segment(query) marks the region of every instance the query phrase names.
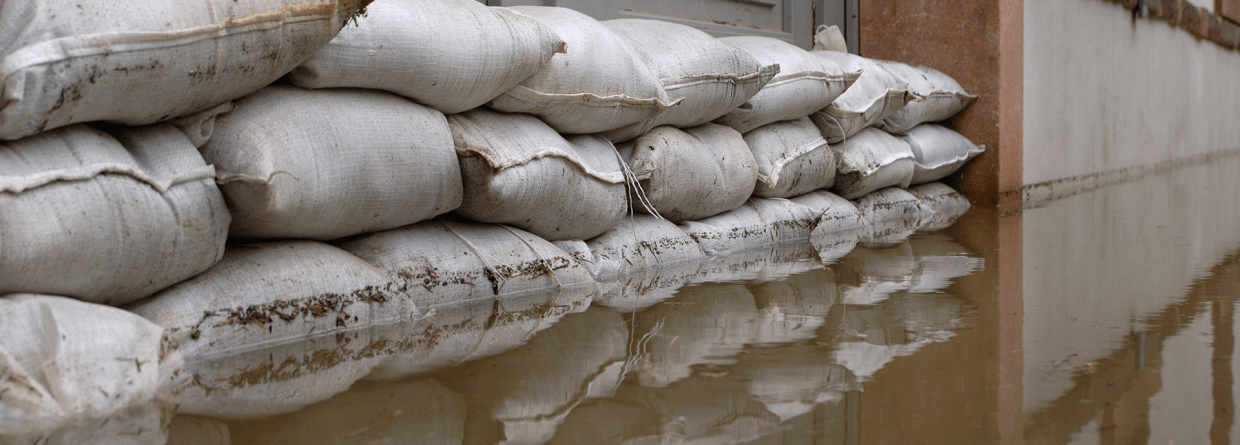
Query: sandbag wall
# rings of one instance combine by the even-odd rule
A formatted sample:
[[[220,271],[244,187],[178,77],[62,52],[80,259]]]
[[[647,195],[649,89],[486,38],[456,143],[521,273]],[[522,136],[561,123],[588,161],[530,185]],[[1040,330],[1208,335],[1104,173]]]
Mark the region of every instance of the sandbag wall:
[[[901,190],[948,176],[983,150],[948,128],[930,123],[950,118],[973,99],[954,80],[931,69],[866,59],[825,49],[806,51],[776,39],[757,37],[714,38],[691,27],[650,20],[598,21],[572,10],[550,7],[489,8],[474,1],[342,0],[310,5],[297,0],[213,1],[194,11],[170,10],[160,2],[133,0],[131,6],[182,21],[96,20],[54,0],[40,0],[0,21],[0,91],[7,100],[0,116],[0,260],[0,306],[67,320],[118,320],[81,327],[121,336],[111,325],[132,325],[115,347],[145,349],[114,353],[161,365],[129,392],[148,400],[174,383],[181,360],[215,358],[360,328],[428,317],[438,308],[557,289],[576,296],[559,302],[581,306],[614,295],[641,275],[678,267],[707,281],[716,258],[815,236],[816,255],[826,259],[857,243],[915,227],[941,226],[967,208],[967,201],[941,184]],[[92,402],[38,388],[40,370],[65,358],[0,343],[0,374],[32,382],[18,391],[0,391],[0,405],[42,407],[5,410],[0,432],[35,429],[82,416],[105,416],[124,405]],[[51,46],[121,45],[133,51],[49,53]],[[7,323],[5,338],[24,338],[35,325]],[[142,332],[163,330],[157,348],[138,341]],[[834,48],[830,31],[821,32],[821,45]],[[109,306],[73,305],[59,296]],[[119,23],[112,29],[92,29],[95,23]],[[132,43],[138,31],[154,33]],[[187,34],[202,38],[183,46]]]

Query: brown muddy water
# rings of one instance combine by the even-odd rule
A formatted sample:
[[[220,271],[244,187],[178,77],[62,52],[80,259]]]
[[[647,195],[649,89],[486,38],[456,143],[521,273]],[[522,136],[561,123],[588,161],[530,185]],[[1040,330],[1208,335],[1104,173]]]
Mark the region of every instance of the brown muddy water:
[[[666,270],[613,286],[600,295],[534,295],[443,311],[415,322],[189,365],[198,393],[175,414],[165,437],[174,444],[666,444],[671,443],[724,444],[1239,443],[1235,304],[1240,295],[1240,157],[1234,156],[1144,177],[1011,212],[976,207],[948,229],[891,237],[880,244],[860,245],[825,263],[807,246],[783,246],[682,271]]]

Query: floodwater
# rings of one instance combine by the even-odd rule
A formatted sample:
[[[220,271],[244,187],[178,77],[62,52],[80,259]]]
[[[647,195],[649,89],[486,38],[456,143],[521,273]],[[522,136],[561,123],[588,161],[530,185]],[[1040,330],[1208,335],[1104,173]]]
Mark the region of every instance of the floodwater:
[[[198,389],[169,421],[168,413],[143,407],[94,432],[146,435],[150,443],[219,444],[297,443],[302,444],[878,444],[1239,443],[1235,308],[1240,284],[1240,155],[1142,177],[1012,212],[977,206],[948,229],[885,237],[882,242],[841,249],[825,262],[807,245],[791,245],[637,277],[593,295],[534,295],[443,311],[416,322],[187,365]]]

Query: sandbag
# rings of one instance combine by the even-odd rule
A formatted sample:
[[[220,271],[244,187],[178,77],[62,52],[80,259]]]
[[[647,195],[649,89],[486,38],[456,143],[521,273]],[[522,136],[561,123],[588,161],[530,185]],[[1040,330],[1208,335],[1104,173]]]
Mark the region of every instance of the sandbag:
[[[328,42],[369,0],[282,0],[170,2],[159,0],[125,0],[89,5],[67,0],[27,0],[5,3],[0,18],[0,132],[0,139],[13,140],[74,123],[104,121],[129,125],[149,124],[205,110],[255,91],[284,75]]]
[[[948,128],[934,124],[921,124],[909,130],[902,138],[912,149],[915,158],[914,173],[910,184],[920,184],[939,180],[955,172],[967,162],[984,151],[986,147],[975,145],[962,135]]]
[[[818,189],[828,189],[834,185],[838,161],[836,152],[829,147],[819,131],[807,117],[794,120],[772,123],[745,133],[743,137],[750,148],[758,165],[758,177],[753,194],[760,197],[792,198]]]
[[[36,434],[72,424],[110,416],[154,400],[160,385],[176,380],[182,363],[182,356],[160,326],[120,309],[78,301],[69,298],[30,294],[16,294],[0,298],[0,408],[0,436]]]
[[[784,241],[806,240],[821,213],[782,198],[761,199],[752,197],[747,203],[734,210],[704,219],[679,223],[679,227],[699,244],[704,253],[712,256],[761,247]]]
[[[466,404],[460,395],[432,380],[416,380],[393,385],[366,385],[296,412],[267,419],[233,422],[232,443],[241,444],[282,443],[307,445],[389,443],[437,445],[461,445],[466,417]]]
[[[697,273],[690,278],[689,284],[720,282],[763,282],[782,279],[809,270],[822,267],[822,263],[815,257],[815,248],[806,238],[809,232],[805,230],[806,237],[783,241],[712,257],[702,263]]]
[[[779,65],[764,65],[748,53],[719,41],[702,31],[684,25],[658,20],[621,19],[602,22],[625,39],[646,65],[659,77],[667,96],[673,100],[683,98],[683,102],[669,109],[658,118],[655,124],[687,128],[707,123],[725,115],[757,94],[779,71]],[[605,134],[609,139],[618,142],[634,137],[638,134]]]
[[[586,259],[581,262],[587,264],[593,275],[601,280],[634,271],[689,261],[701,261],[705,256],[698,244],[673,223],[647,215],[636,215],[625,218],[614,228],[597,237],[586,241],[588,251],[576,253]]]
[[[652,267],[630,270],[625,273],[608,277],[600,277],[598,282],[599,292],[593,301],[597,304],[621,313],[636,313],[675,296],[682,287],[701,274],[701,266],[706,260],[701,258],[673,263],[661,264]]]
[[[675,103],[668,99],[658,76],[646,66],[624,39],[596,20],[579,12],[566,8],[534,6],[518,6],[513,9],[537,20],[547,26],[566,42],[565,51],[557,54],[539,71],[491,101],[488,106],[499,111],[535,114],[557,131],[566,134],[588,134],[615,130],[619,133],[640,134],[652,127],[654,119]]]
[[[850,201],[825,190],[819,190],[789,199],[792,202],[812,209],[819,214],[815,227],[815,231],[840,231],[859,228],[865,226],[865,221],[855,205]]]
[[[448,117],[464,181],[465,198],[456,213],[474,221],[509,224],[549,240],[586,239],[599,235],[615,225],[628,208],[623,167],[612,144],[602,137],[587,135],[564,137],[532,115],[506,114],[484,109],[479,109]]]
[[[728,127],[715,124],[707,124],[683,130],[668,126],[657,128],[638,138],[616,147],[638,181],[639,189],[631,191],[643,201],[642,205],[633,205],[637,210],[657,214],[673,222],[699,219],[719,214],[739,207],[752,195],[758,175],[758,168],[753,154],[739,133]]]
[[[383,0],[368,6],[366,15],[355,18],[358,26],[349,26],[322,49],[292,71],[290,78],[295,85],[305,88],[353,87],[384,90],[404,96],[448,114],[459,113],[482,105],[539,71],[554,53],[564,51],[564,42],[550,30],[533,19],[504,8],[489,8],[475,0],[446,0],[429,2],[417,0]]]
[[[121,305],[137,300],[208,269],[223,255],[230,217],[224,199],[214,181],[215,170],[205,162],[190,139],[170,124],[102,130],[78,124],[0,145],[0,294],[28,292],[62,295],[102,304]]]
[[[921,204],[933,211],[934,215],[922,220],[919,229],[929,231],[944,229],[948,228],[969,211],[969,200],[958,192],[940,182],[933,182],[909,187],[908,192],[919,200]]]
[[[410,297],[384,274],[357,258],[335,247],[314,241],[285,241],[231,246],[217,265],[206,272],[162,291],[145,300],[130,305],[126,308],[168,329],[187,357],[196,358],[203,356],[238,352],[314,336],[327,336],[340,331],[381,323],[389,323],[420,315]]]
[[[880,65],[909,86],[909,91],[916,96],[906,106],[877,123],[875,127],[893,134],[903,134],[921,123],[943,121],[957,114],[970,104],[978,96],[967,93],[956,80],[939,71],[928,67],[914,66],[897,62],[881,61]]]
[[[856,201],[857,208],[866,223],[862,231],[860,242],[871,245],[889,245],[902,242],[919,229],[926,220],[934,215],[934,210],[928,207],[918,198],[905,190],[895,187],[890,187],[869,194]]]
[[[847,199],[856,199],[874,191],[891,186],[907,188],[912,180],[916,161],[913,153],[908,144],[899,138],[873,128],[868,128],[835,147],[840,158],[835,184],[831,191]]]
[[[389,229],[428,219],[455,209],[462,201],[461,177],[447,123],[442,113],[381,91],[342,89],[311,91],[289,86],[271,86],[237,102],[236,110],[217,119],[213,136],[202,150],[204,158],[219,169],[220,183],[233,217],[230,236],[246,238],[302,238],[328,240],[356,234]]]
[[[829,105],[855,82],[862,73],[858,70],[848,71],[835,62],[815,56],[797,46],[776,38],[757,36],[720,37],[720,41],[744,51],[753,57],[764,66],[779,65],[779,72],[753,97],[714,122],[729,126],[743,133],[774,122],[803,118]]]
[[[339,246],[371,264],[400,284],[421,309],[462,304],[475,300],[522,293],[552,291],[559,287],[593,286],[591,273],[569,255],[545,240],[523,231],[506,226],[449,221],[438,219],[396,229],[366,235]]]
[[[854,83],[828,106],[809,116],[829,143],[834,144],[845,141],[865,128],[879,123],[889,116],[899,111],[916,97],[909,91],[909,85],[892,74],[876,61],[844,52],[826,51],[811,51],[811,54],[825,61],[836,63],[848,71],[857,71],[861,73]]]

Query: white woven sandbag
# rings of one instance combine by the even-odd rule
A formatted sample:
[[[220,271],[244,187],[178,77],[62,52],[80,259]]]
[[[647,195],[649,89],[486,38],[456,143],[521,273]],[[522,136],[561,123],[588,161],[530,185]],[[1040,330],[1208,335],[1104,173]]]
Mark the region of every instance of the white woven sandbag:
[[[753,249],[784,241],[806,240],[821,213],[783,198],[751,198],[748,202],[734,210],[699,220],[682,222],[677,225],[699,244],[705,254],[714,256],[744,250]]]
[[[641,134],[648,130],[657,116],[674,104],[668,98],[657,76],[644,63],[621,37],[593,18],[568,8],[534,6],[519,6],[512,9],[537,20],[551,29],[566,42],[565,51],[557,54],[539,71],[491,101],[489,107],[500,111],[535,114],[557,131],[566,134],[588,134],[616,130],[620,132]]]
[[[935,214],[934,210],[925,205],[920,199],[903,189],[896,187],[889,187],[866,195],[856,201],[857,207],[866,224],[859,239],[861,243],[873,246],[889,245],[902,242],[919,229],[924,222]]]
[[[874,191],[891,186],[907,188],[912,179],[915,166],[915,157],[910,147],[900,138],[872,128],[867,128],[848,140],[834,147],[837,151],[840,159],[835,183],[831,191],[847,199],[856,199]]]
[[[850,201],[825,190],[819,190],[788,199],[794,203],[811,208],[819,215],[815,225],[816,232],[820,227],[826,231],[840,231],[859,228],[864,226],[865,222],[855,205]]]
[[[812,51],[811,54],[823,60],[835,63],[850,71],[860,71],[860,75],[854,83],[828,106],[810,116],[829,143],[835,144],[843,141],[867,127],[878,124],[884,119],[905,107],[915,96],[909,92],[908,84],[889,72],[876,61],[844,52],[824,51]]]
[[[69,298],[30,294],[13,294],[0,299],[0,436],[30,434],[51,430],[70,423],[109,416],[129,407],[149,402],[155,398],[160,385],[175,379],[174,373],[180,369],[182,357],[160,326],[120,309],[78,301]]]
[[[590,272],[568,254],[543,239],[521,230],[501,225],[458,222],[437,219],[400,228],[367,235],[343,244],[339,247],[360,257],[395,279],[414,299],[419,308],[424,309],[467,303],[471,301],[521,293],[553,291],[558,287],[588,286],[594,284]]]
[[[949,227],[960,217],[968,211],[971,205],[968,199],[947,185],[936,182],[932,182],[911,187],[907,191],[919,199],[924,206],[932,210],[934,215],[923,220],[919,228],[921,230],[928,231],[937,230]]]
[[[916,162],[911,184],[920,184],[939,180],[955,172],[971,159],[979,155],[985,150],[984,146],[975,145],[962,135],[943,126],[927,123],[914,127],[901,137],[908,143],[914,154]]]
[[[586,241],[589,258],[582,263],[591,264],[590,269],[600,281],[636,270],[647,269],[684,262],[699,261],[705,257],[699,245],[672,222],[647,215],[634,215],[623,219],[616,227],[597,237]],[[585,256],[585,252],[577,252],[581,256]]]
[[[591,238],[613,227],[627,210],[627,200],[621,163],[612,144],[602,137],[586,135],[564,137],[538,119],[530,115],[500,113],[484,108],[448,117],[464,182],[464,200],[456,213],[474,221],[509,224],[550,240]]]
[[[715,124],[707,124],[683,130],[668,126],[659,127],[630,142],[616,146],[641,188],[633,191],[642,201],[642,205],[633,205],[637,210],[656,213],[673,222],[699,219],[719,214],[739,207],[752,195],[758,175],[758,167],[753,154],[739,133],[728,127]]]
[[[707,123],[725,115],[757,94],[779,71],[779,65],[764,65],[744,51],[728,45],[699,30],[684,25],[657,20],[621,19],[602,22],[628,41],[630,46],[653,72],[659,77],[668,97],[674,100],[683,98],[683,102],[669,109],[658,118],[655,124],[687,128]],[[605,134],[612,141],[624,141],[640,134],[617,134]]]
[[[688,282],[692,284],[714,282],[762,282],[782,279],[809,270],[823,267],[815,256],[815,248],[808,240],[810,232],[807,228],[802,237],[768,244],[762,246],[715,256],[702,263],[697,273]]]
[[[758,177],[753,194],[760,197],[790,198],[820,189],[828,189],[834,185],[838,160],[836,152],[830,148],[815,125],[807,117],[794,120],[771,123],[745,133],[743,137],[753,154],[758,166]]]
[[[441,113],[386,92],[368,90],[340,89],[310,91],[290,86],[271,86],[238,101],[236,110],[217,119],[213,136],[201,150],[206,161],[215,165],[233,217],[229,235],[244,238],[302,238],[328,240],[356,234],[389,229],[428,219],[455,209],[462,200],[461,178],[447,121]]]
[[[140,127],[110,128],[109,133],[82,125],[58,129],[0,145],[0,294],[26,292],[62,295],[102,304],[119,305],[134,301],[206,270],[222,256],[230,217],[221,194],[214,181],[215,170],[207,165],[189,138],[171,125],[163,124]]]
[[[901,134],[924,122],[937,122],[945,120],[957,114],[970,104],[978,96],[967,93],[961,85],[953,78],[932,68],[910,65],[897,62],[883,61],[878,63],[895,76],[909,85],[909,91],[916,96],[905,107],[885,118],[874,126],[893,134]]]
[[[720,41],[744,51],[754,57],[763,66],[778,65],[780,70],[760,91],[746,102],[714,122],[729,126],[743,133],[773,122],[803,118],[829,105],[849,88],[861,74],[859,70],[848,71],[835,62],[815,56],[809,52],[782,40],[759,36],[720,37]]]
[[[170,330],[186,356],[191,358],[244,351],[313,336],[325,336],[344,330],[409,318],[419,313],[407,295],[397,286],[389,284],[389,278],[368,264],[336,247],[313,241],[283,241],[231,246],[218,264],[206,272],[162,291],[145,300],[129,305],[128,309]]]
[[[328,42],[367,0],[210,0],[190,2],[172,2],[160,0],[123,0],[86,4],[72,0],[27,0],[5,3],[0,22],[0,139],[11,140],[78,122],[105,121],[130,125],[149,124],[205,110],[250,93],[280,78]]]
[[[563,50],[564,42],[550,30],[533,19],[503,8],[489,8],[474,0],[382,0],[367,6],[367,15],[356,18],[357,26],[345,27],[336,38],[294,70],[290,76],[293,84],[306,88],[355,87],[391,91],[448,114],[462,112],[484,104],[538,71],[555,53]]]

